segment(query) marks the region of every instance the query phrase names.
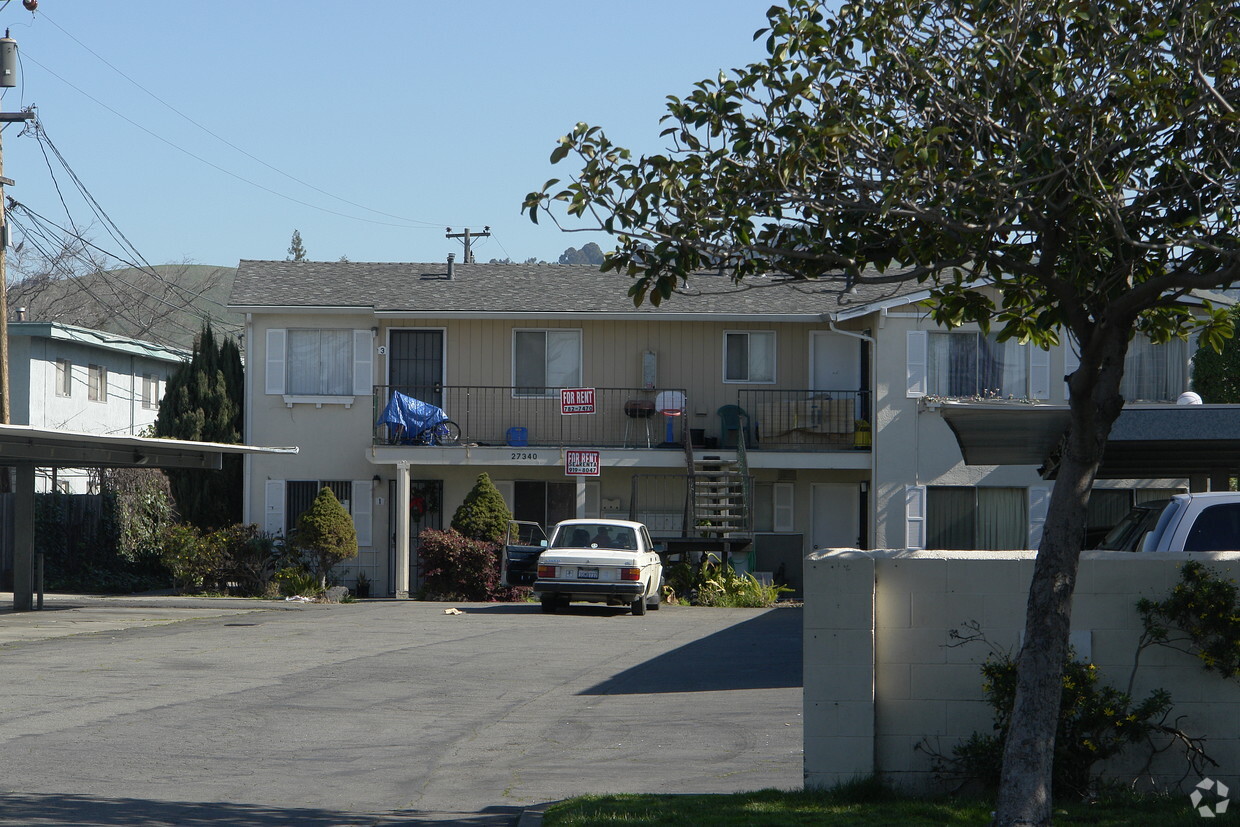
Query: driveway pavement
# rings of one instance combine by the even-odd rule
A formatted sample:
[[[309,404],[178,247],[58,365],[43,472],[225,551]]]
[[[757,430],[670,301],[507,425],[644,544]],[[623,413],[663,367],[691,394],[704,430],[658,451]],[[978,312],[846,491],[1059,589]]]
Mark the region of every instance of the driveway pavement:
[[[44,611],[18,614],[0,609],[0,825],[385,825],[415,823],[512,824],[520,811],[585,792],[711,793],[802,785],[801,611],[704,609],[667,606],[642,618],[593,605],[545,616],[535,604],[455,604],[379,601],[334,605],[167,598],[49,598]]]

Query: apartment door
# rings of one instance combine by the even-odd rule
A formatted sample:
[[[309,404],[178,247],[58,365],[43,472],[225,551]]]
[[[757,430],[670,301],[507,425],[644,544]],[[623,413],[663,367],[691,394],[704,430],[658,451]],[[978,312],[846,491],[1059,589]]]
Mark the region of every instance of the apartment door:
[[[812,485],[813,510],[812,545],[814,550],[832,548],[858,548],[863,546],[861,534],[861,496],[860,485],[856,483],[822,483]]]
[[[810,388],[816,391],[857,393],[854,418],[870,420],[868,393],[863,392],[868,389],[868,379],[867,352],[864,341],[855,337],[828,332],[812,332],[811,336],[810,371]]]
[[[439,407],[443,406],[444,356],[444,331],[440,329],[402,329],[390,329],[388,362],[389,368],[388,381],[392,389]]]

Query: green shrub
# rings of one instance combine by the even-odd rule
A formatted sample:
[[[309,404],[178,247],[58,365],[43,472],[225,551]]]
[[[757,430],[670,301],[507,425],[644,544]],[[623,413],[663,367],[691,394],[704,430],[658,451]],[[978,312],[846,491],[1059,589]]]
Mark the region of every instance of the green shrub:
[[[1168,731],[1164,724],[1172,706],[1169,694],[1161,689],[1155,690],[1144,700],[1134,705],[1130,694],[1100,684],[1096,665],[1069,657],[1064,668],[1060,714],[1056,733],[1052,786],[1057,794],[1082,797],[1090,793],[1097,779],[1093,769],[1096,764],[1118,754],[1130,745],[1148,741],[1155,733]],[[940,762],[936,770],[961,779],[978,781],[990,791],[998,788],[1004,742],[1016,693],[1017,673],[1015,661],[1006,653],[989,657],[982,666],[984,696],[995,713],[994,734],[975,733],[966,741],[952,748],[953,759]]]
[[[527,590],[514,587],[502,587],[500,580],[499,545],[468,538],[454,529],[446,531],[426,529],[419,536],[420,546],[418,553],[423,576],[422,596],[426,600],[509,601],[521,599]]]
[[[723,565],[711,557],[698,566],[685,562],[675,563],[664,571],[664,595],[668,602],[684,601],[703,606],[738,608],[764,608],[773,606],[778,602],[780,595],[794,590],[785,586],[764,584],[750,573],[739,573],[730,565]]]
[[[273,582],[277,585],[279,595],[286,597],[300,596],[305,597],[317,597],[323,594],[324,590],[319,577],[302,566],[290,566],[278,570],[273,577]]]
[[[173,525],[166,528],[163,534],[161,558],[172,575],[174,584],[179,589],[223,588],[226,583],[228,557],[226,541],[217,533],[205,534],[192,525]]]
[[[452,528],[467,538],[493,543],[501,542],[512,516],[502,496],[491,480],[488,474],[482,473],[455,513],[450,524]]]
[[[1240,676],[1240,605],[1236,583],[1192,560],[1181,567],[1181,580],[1165,600],[1157,602],[1142,598],[1137,604],[1144,626],[1142,645],[1158,644],[1186,652],[1198,658],[1206,670],[1216,672],[1225,678]]]
[[[304,552],[309,559],[311,571],[318,577],[320,585],[325,588],[328,570],[338,562],[356,556],[358,548],[355,528],[351,517],[327,486],[323,486],[311,506],[298,519],[296,529],[292,537],[292,543]]]

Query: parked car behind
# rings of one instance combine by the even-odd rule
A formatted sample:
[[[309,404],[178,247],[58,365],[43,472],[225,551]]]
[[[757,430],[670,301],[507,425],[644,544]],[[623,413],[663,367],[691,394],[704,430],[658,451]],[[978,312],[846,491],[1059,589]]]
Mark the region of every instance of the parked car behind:
[[[645,525],[632,521],[575,519],[561,522],[555,526],[547,548],[540,554],[533,592],[539,599],[544,612],[553,612],[573,601],[581,601],[630,606],[633,614],[644,615],[647,609],[659,609],[662,565]]]

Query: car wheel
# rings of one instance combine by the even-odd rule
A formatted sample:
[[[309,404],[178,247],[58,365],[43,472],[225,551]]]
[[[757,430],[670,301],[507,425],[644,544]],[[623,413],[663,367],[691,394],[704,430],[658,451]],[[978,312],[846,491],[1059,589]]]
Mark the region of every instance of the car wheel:
[[[555,594],[543,594],[540,599],[541,608],[544,613],[554,613],[556,610],[559,603]]]
[[[647,600],[647,608],[652,611],[656,611],[660,609],[661,605],[661,595],[656,594]]]
[[[646,602],[646,598],[643,594],[633,601],[631,605],[631,610],[633,615],[641,616],[646,614],[647,607]]]

